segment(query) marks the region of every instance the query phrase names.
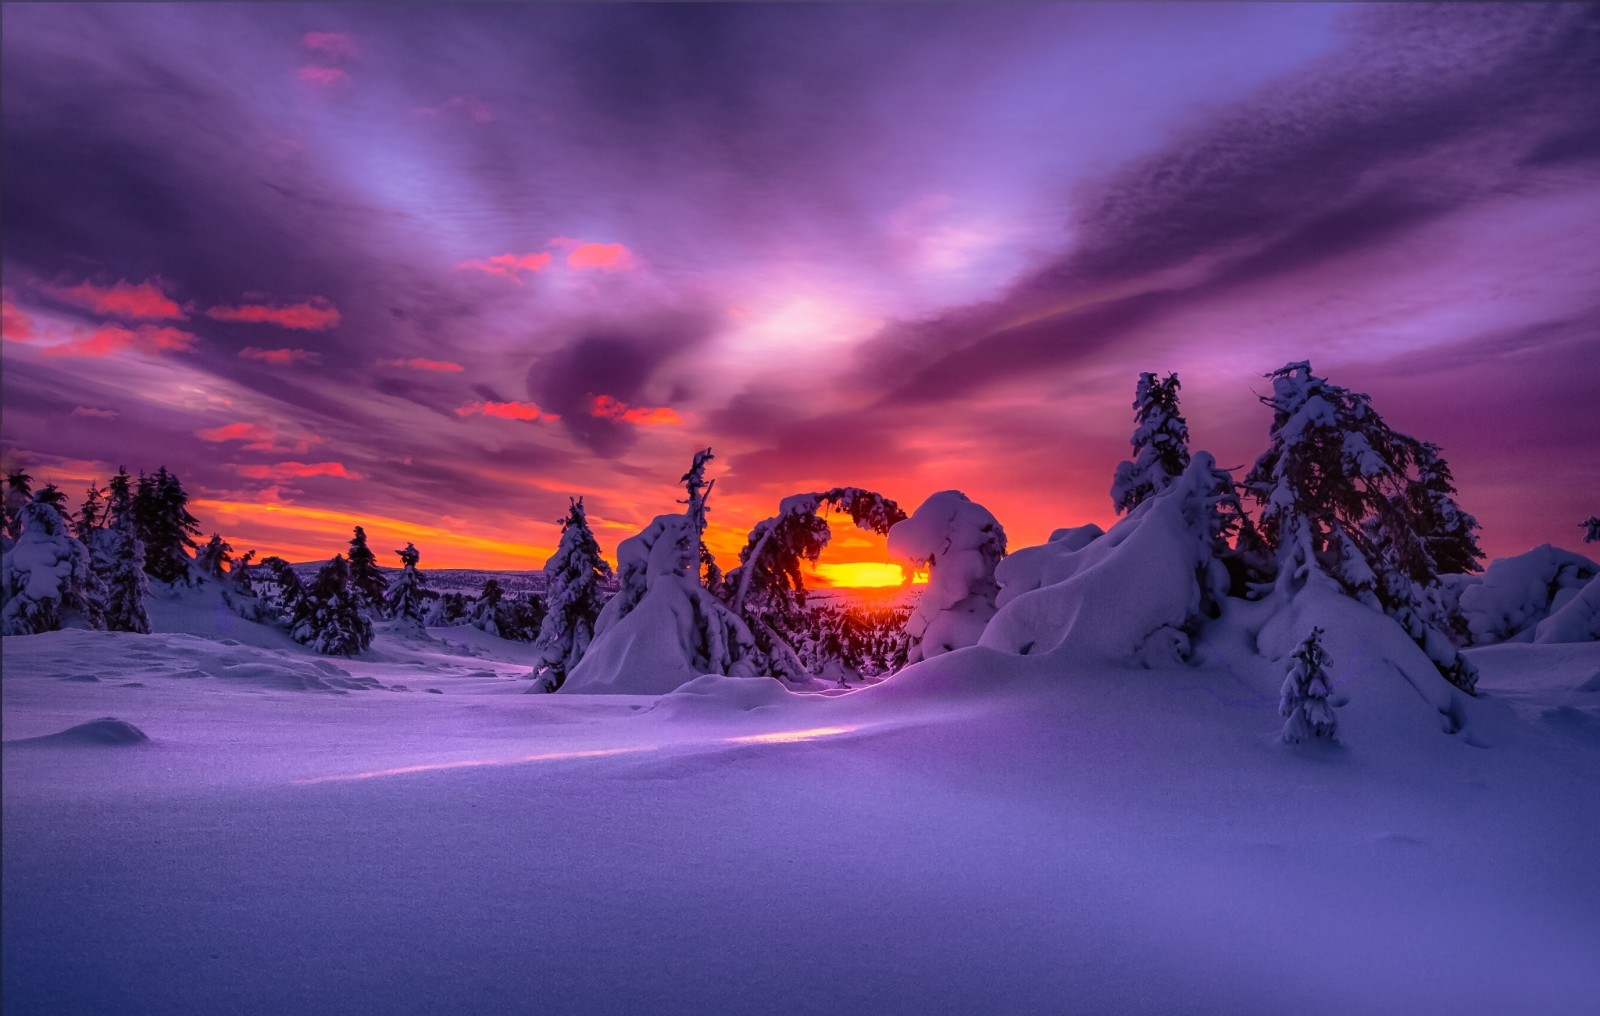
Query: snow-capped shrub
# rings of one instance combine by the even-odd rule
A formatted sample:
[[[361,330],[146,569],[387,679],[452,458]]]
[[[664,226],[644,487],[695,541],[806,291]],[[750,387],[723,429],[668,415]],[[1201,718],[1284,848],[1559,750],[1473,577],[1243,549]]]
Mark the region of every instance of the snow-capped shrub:
[[[693,519],[685,514],[657,516],[644,531],[618,545],[618,561],[624,589],[607,603],[596,621],[594,638],[582,660],[570,671],[561,692],[664,694],[704,674],[755,676],[760,655],[751,632],[741,619],[703,586],[699,579],[699,534]]]
[[[1280,714],[1286,718],[1281,737],[1287,743],[1298,743],[1309,738],[1336,740],[1336,717],[1328,700],[1331,688],[1327,670],[1332,661],[1320,643],[1323,630],[1314,626],[1310,633],[1294,650],[1280,696]]]
[[[1164,488],[1184,473],[1190,463],[1189,436],[1186,423],[1178,407],[1179,380],[1177,374],[1169,374],[1164,381],[1151,372],[1140,373],[1133,404],[1137,426],[1130,440],[1134,452],[1133,459],[1118,465],[1110,493],[1117,513],[1125,513]]]
[[[1215,617],[1230,586],[1227,537],[1235,523],[1239,503],[1229,473],[1216,467],[1209,453],[1198,452],[1183,475],[1138,506],[1103,535],[1090,540],[1065,538],[1014,552],[997,567],[999,609],[984,632],[979,645],[1020,654],[1070,653],[1073,658],[1118,662],[1168,663],[1188,657],[1192,638],[1207,618]]]
[[[546,691],[558,691],[570,672],[582,659],[594,637],[595,626],[605,601],[601,583],[612,575],[611,567],[601,555],[599,546],[588,524],[582,497],[570,500],[568,515],[561,522],[561,538],[557,549],[544,566],[546,612],[535,642],[539,655],[538,674],[541,688]]]
[[[350,584],[349,569],[342,555],[337,555],[321,569],[313,581],[305,590],[290,625],[289,636],[323,654],[352,656],[369,647],[373,637],[371,624],[363,614],[356,595]]]
[[[86,547],[70,535],[64,519],[43,491],[18,512],[19,529],[16,541],[0,558],[0,635],[22,635],[57,630],[65,626],[104,627],[103,594]]]
[[[483,588],[473,604],[467,619],[468,624],[491,635],[497,636],[501,634],[499,623],[501,602],[504,596],[504,591],[497,579],[491,577],[486,580]]]
[[[928,568],[929,581],[906,625],[910,643],[907,660],[914,662],[977,643],[996,608],[997,585],[994,572],[1006,553],[1005,531],[990,512],[957,490],[933,493],[910,517],[893,526],[888,533],[888,554],[914,568]]]

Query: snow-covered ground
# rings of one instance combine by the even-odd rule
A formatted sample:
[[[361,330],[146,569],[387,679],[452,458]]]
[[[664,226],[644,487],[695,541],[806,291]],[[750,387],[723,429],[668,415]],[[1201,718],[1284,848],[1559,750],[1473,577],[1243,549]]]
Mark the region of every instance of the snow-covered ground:
[[[466,628],[433,631],[435,643],[407,643],[385,630],[360,660],[330,660],[213,606],[155,602],[155,636],[68,630],[4,639],[4,1001],[6,1014],[491,1013],[1594,1013],[1600,981],[1600,644],[1509,644],[1468,651],[1481,672],[1480,697],[1419,695],[1388,661],[1382,641],[1332,645],[1341,746],[1281,744],[1277,704],[1284,666],[1253,651],[1259,619],[1240,604],[1214,624],[1194,664],[1143,670],[972,647],[945,654],[867,690],[833,697],[792,695],[771,679],[706,677],[664,697],[527,694],[531,649]],[[104,716],[135,725],[149,741],[116,744],[116,724],[48,737]]]

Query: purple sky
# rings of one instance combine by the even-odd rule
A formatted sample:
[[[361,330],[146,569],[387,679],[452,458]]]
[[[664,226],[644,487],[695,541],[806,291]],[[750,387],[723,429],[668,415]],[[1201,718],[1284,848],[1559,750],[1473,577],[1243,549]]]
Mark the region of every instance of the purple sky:
[[[197,492],[202,523],[264,553],[326,558],[363,519],[380,540],[414,538],[429,563],[536,567],[553,546],[568,493],[586,493],[605,548],[674,504],[674,482],[697,445],[717,449],[713,544],[726,556],[784,494],[843,483],[872,486],[912,507],[930,492],[955,486],[992,509],[1020,547],[1063,525],[1111,521],[1110,476],[1126,451],[1137,372],[1178,370],[1195,446],[1246,466],[1266,443],[1263,372],[1302,357],[1335,381],[1370,393],[1391,425],[1443,446],[1492,556],[1547,542],[1578,547],[1579,523],[1600,501],[1600,75],[1600,9],[1592,5],[610,6],[24,5],[3,9],[4,459],[78,493],[87,476],[168,464]],[[882,544],[841,533],[834,560],[883,558]]]

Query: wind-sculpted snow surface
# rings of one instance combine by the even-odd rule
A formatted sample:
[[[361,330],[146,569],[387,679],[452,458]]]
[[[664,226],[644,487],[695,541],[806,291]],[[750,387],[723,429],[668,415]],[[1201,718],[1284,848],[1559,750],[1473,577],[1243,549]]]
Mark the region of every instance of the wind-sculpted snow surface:
[[[1210,454],[1199,452],[1182,476],[1145,500],[1101,537],[1078,529],[1058,532],[1062,539],[1016,551],[998,566],[999,609],[977,644],[1023,655],[1059,653],[1087,661],[1173,663],[1190,655],[1192,634],[1209,613],[1214,613],[1228,588],[1228,572],[1218,556],[1207,505],[1215,495],[1216,469]]]

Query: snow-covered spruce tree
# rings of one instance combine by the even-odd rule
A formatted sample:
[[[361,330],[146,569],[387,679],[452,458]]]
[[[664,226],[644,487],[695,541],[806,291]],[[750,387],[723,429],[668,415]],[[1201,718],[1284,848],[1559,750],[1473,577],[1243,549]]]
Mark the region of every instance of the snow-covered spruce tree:
[[[21,514],[24,507],[32,501],[32,477],[21,468],[7,470],[4,481],[3,503],[4,513],[4,536],[13,542],[20,536]]]
[[[433,598],[427,612],[425,620],[428,627],[450,627],[462,624],[470,611],[470,605],[466,597],[458,592],[447,592]]]
[[[793,495],[780,501],[778,514],[755,525],[740,553],[740,565],[728,574],[724,594],[731,608],[750,628],[762,653],[767,656],[773,676],[797,680],[815,674],[815,667],[806,664],[803,655],[827,656],[830,645],[843,646],[837,632],[810,632],[801,562],[816,563],[832,536],[824,514],[835,511],[848,514],[858,527],[883,535],[907,516],[897,503],[877,493],[856,487],[838,487],[825,491]],[[812,654],[798,653],[801,641],[808,641]]]
[[[888,533],[889,554],[913,568],[928,568],[929,582],[906,624],[909,639],[908,662],[916,662],[977,643],[987,622],[995,614],[998,589],[994,571],[1006,552],[1006,536],[993,514],[958,491],[950,490],[932,494],[910,517],[893,526]]]
[[[1294,649],[1280,695],[1280,714],[1287,718],[1281,736],[1285,743],[1298,743],[1309,738],[1325,738],[1336,742],[1336,718],[1328,699],[1331,690],[1328,669],[1332,661],[1320,643],[1322,628],[1313,627],[1311,633]]]
[[[363,613],[351,584],[349,569],[342,555],[336,555],[319,573],[306,589],[290,628],[291,637],[323,654],[353,656],[370,646],[373,636],[372,626]]]
[[[424,576],[416,569],[421,556],[412,543],[408,542],[405,548],[395,552],[401,561],[401,571],[394,579],[387,593],[385,604],[387,614],[397,622],[397,626],[406,634],[417,636],[424,634],[427,609],[427,584]]]
[[[152,476],[140,475],[134,499],[134,517],[146,550],[145,569],[151,578],[167,583],[190,582],[193,553],[198,548],[194,538],[201,534],[201,526],[187,508],[189,498],[177,476],[163,466]]]
[[[88,546],[93,533],[104,525],[107,506],[104,498],[105,492],[99,487],[97,479],[87,489],[79,511],[73,520],[73,534],[78,540]]]
[[[384,612],[387,583],[377,565],[376,558],[369,547],[363,527],[356,526],[349,544],[348,561],[352,586],[359,600],[381,618]]]
[[[559,689],[569,673],[583,657],[594,637],[594,627],[605,601],[602,583],[613,575],[587,522],[583,498],[570,499],[568,516],[561,520],[561,538],[556,552],[547,560],[544,569],[546,612],[535,642],[539,655],[537,672],[540,690],[551,692]]]
[[[1427,524],[1414,499],[1418,463],[1438,459],[1417,440],[1391,430],[1371,406],[1369,396],[1337,386],[1312,373],[1309,362],[1300,361],[1271,372],[1274,393],[1261,400],[1274,409],[1270,448],[1256,460],[1243,485],[1261,508],[1258,529],[1264,545],[1275,552],[1278,590],[1287,594],[1302,587],[1316,572],[1332,577],[1347,594],[1396,619],[1450,682],[1471,694],[1477,672],[1444,635],[1427,604],[1426,589],[1438,583],[1438,567],[1419,528]],[[1441,512],[1454,505],[1448,494],[1436,489],[1429,495],[1430,511]]]
[[[496,608],[496,623],[500,637],[508,640],[531,643],[536,640],[546,613],[544,599],[535,593],[528,592],[520,596],[504,596]]]
[[[269,556],[261,561],[260,565],[272,587],[266,598],[282,624],[287,629],[292,628],[296,618],[303,614],[306,590],[298,575],[285,560],[277,556]]]
[[[1591,516],[1580,525],[1585,531],[1583,539],[1585,543],[1600,542],[1600,516]]]
[[[233,563],[233,547],[218,534],[213,534],[205,545],[198,550],[194,562],[194,573],[221,582],[226,578]]]
[[[485,585],[473,604],[467,619],[468,624],[491,635],[500,636],[499,608],[505,592],[496,578],[490,577],[485,581]]]
[[[253,548],[232,561],[226,575],[220,580],[222,599],[234,613],[247,620],[258,623],[269,623],[275,621],[278,615],[276,607],[256,586],[253,565],[257,552]]]
[[[1190,460],[1188,428],[1178,406],[1179,379],[1177,373],[1170,373],[1164,381],[1147,371],[1140,375],[1132,405],[1135,411],[1136,428],[1130,440],[1134,458],[1118,465],[1110,493],[1118,514],[1130,511],[1148,497],[1169,485],[1186,470]]]
[[[698,544],[698,560],[697,571],[702,585],[717,595],[721,594],[723,583],[722,571],[704,541],[704,535],[708,522],[708,512],[707,501],[716,480],[705,480],[706,467],[714,458],[711,447],[695,453],[690,470],[679,479],[686,491],[686,498],[678,502],[686,506],[686,512],[696,529]]]
[[[1440,454],[1439,446],[1430,442],[1420,442],[1416,451],[1416,477],[1407,490],[1409,512],[1414,518],[1414,529],[1420,535],[1437,575],[1481,572],[1484,553],[1478,545],[1476,535],[1479,525],[1475,517],[1462,510],[1455,500],[1457,492],[1451,470]]]
[[[87,549],[71,535],[64,519],[46,493],[50,488],[46,487],[18,512],[20,525],[16,542],[0,559],[0,635],[32,634],[60,629],[65,625],[104,629],[102,606],[104,597]]]
[[[86,544],[90,550],[92,565],[103,586],[103,602],[106,625],[109,630],[148,633],[151,627],[145,604],[149,591],[149,580],[144,570],[145,552],[134,518],[131,479],[124,468],[110,481],[103,519],[107,524],[90,532]]]

